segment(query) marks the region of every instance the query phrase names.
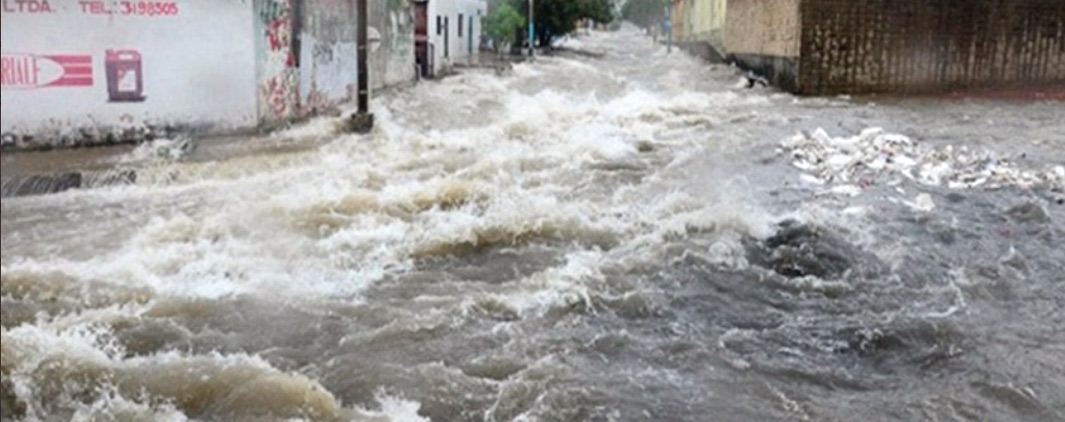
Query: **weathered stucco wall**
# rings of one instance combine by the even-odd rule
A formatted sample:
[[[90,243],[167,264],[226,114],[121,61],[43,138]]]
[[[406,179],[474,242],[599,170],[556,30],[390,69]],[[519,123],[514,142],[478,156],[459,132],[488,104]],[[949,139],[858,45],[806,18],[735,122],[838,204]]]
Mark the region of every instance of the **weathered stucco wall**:
[[[370,16],[369,21],[371,37],[378,40],[372,47],[370,58],[370,80],[372,88],[379,88],[415,80],[414,29],[412,10],[409,0],[371,0],[369,7]]]
[[[725,33],[727,10],[727,0],[690,0],[692,4],[689,9],[691,16],[690,20],[692,27],[689,41],[708,42],[719,54],[724,55],[725,49]]]
[[[800,0],[728,0],[727,8],[725,44],[728,54],[780,57],[798,57],[800,49]]]
[[[677,32],[684,35],[673,39],[675,43],[689,53],[715,63],[724,62],[726,56],[725,49],[725,31],[727,4],[727,0],[676,0],[684,2],[684,8],[674,7],[685,15],[679,17],[675,17],[674,20],[681,23]]]
[[[358,73],[357,0],[256,0],[257,68],[259,119],[266,124],[282,122],[333,109],[339,104],[353,99],[357,90]],[[414,61],[413,21],[408,0],[369,0],[369,66],[371,87],[379,88],[413,80],[415,76]]]
[[[358,60],[357,41],[357,17],[355,0],[305,0],[300,11],[302,16],[299,26],[300,37],[297,46],[299,53],[299,86],[301,115],[316,114],[335,108],[337,104],[351,100],[357,91]]]
[[[248,71],[255,66],[250,0],[221,1],[209,0],[158,0],[133,2],[41,0],[3,3],[0,30],[3,48],[1,89],[3,143],[5,147],[37,148],[70,145],[87,145],[135,140],[169,127],[212,129],[251,126],[256,122],[255,73]]]
[[[486,14],[487,6],[485,0],[430,0],[427,11],[429,47],[432,51],[433,73],[438,75],[455,64],[468,63],[474,61],[479,53],[480,37],[482,30],[482,17]],[[463,28],[460,36],[458,20],[461,15]]]
[[[956,89],[1065,84],[1065,3],[1061,0],[940,0],[932,2],[921,0],[805,0],[802,9],[802,58],[800,64],[800,91],[809,94],[893,92],[934,92]]]

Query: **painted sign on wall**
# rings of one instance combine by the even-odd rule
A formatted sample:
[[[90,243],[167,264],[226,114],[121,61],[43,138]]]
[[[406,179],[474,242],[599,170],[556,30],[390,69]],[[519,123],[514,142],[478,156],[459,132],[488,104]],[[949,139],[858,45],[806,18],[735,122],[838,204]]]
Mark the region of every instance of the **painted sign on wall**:
[[[180,13],[179,4],[175,1],[115,1],[111,2],[101,1],[77,1],[76,5],[80,7],[81,13],[90,14],[120,15],[159,16],[177,15]],[[57,7],[47,0],[1,0],[2,12],[6,14],[49,14],[66,12],[68,3],[63,1],[56,1]]]
[[[59,87],[80,87],[93,86],[92,55],[38,55],[23,53],[3,53],[0,57],[0,89],[33,89]]]
[[[112,126],[155,124],[224,127],[253,126],[256,122],[256,85],[252,1],[178,0],[95,1],[2,0],[0,31],[3,47],[0,69],[2,131],[6,134],[29,135],[88,129],[105,130]]]

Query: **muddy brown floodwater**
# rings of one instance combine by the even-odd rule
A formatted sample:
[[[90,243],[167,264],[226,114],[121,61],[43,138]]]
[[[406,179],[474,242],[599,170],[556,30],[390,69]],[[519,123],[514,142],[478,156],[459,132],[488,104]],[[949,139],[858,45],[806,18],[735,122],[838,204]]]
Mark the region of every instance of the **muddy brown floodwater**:
[[[740,72],[664,51],[632,28],[567,40],[567,47],[597,53],[543,56],[503,74],[473,70],[376,98],[378,126],[370,136],[333,135],[329,118],[273,136],[313,146],[226,160],[163,162],[139,168],[136,183],[2,201],[2,418],[11,420],[240,421],[639,421],[948,420],[1065,421],[1065,213],[1059,185],[950,189],[887,176],[863,184],[859,196],[828,194],[795,167],[779,141],[820,128],[831,137],[852,137],[873,126],[933,148],[956,145],[1009,157],[1018,170],[1045,171],[1065,162],[1063,104],[1052,100],[807,98],[740,86]]]

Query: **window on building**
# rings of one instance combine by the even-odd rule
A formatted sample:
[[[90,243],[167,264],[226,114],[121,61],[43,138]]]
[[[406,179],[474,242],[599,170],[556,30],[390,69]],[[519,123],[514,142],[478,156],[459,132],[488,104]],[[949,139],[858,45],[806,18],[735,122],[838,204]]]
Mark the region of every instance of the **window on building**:
[[[443,27],[442,22],[442,18],[439,14],[436,18],[436,34],[438,35],[442,35],[442,29]]]
[[[460,37],[464,36],[463,35],[463,24],[464,20],[463,18],[463,14],[459,13],[461,14],[458,14],[458,18],[457,35]]]

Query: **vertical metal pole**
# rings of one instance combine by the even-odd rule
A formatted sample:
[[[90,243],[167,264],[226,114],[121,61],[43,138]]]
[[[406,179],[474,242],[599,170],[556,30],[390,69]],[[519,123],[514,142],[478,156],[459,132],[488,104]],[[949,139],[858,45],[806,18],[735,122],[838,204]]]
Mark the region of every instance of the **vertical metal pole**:
[[[529,39],[528,37],[529,47],[528,52],[531,59],[534,55],[535,26],[534,19],[535,15],[534,8],[534,0],[529,0]]]
[[[370,88],[368,62],[369,58],[368,43],[368,0],[356,0],[357,26],[357,82],[358,86],[357,99],[357,112],[351,118],[349,122],[349,130],[360,133],[369,132],[373,127],[373,115],[368,112],[369,92]]]
[[[366,113],[368,110],[368,92],[369,88],[368,67],[368,0],[357,0],[357,39],[358,61],[357,65],[358,77],[358,113]]]

